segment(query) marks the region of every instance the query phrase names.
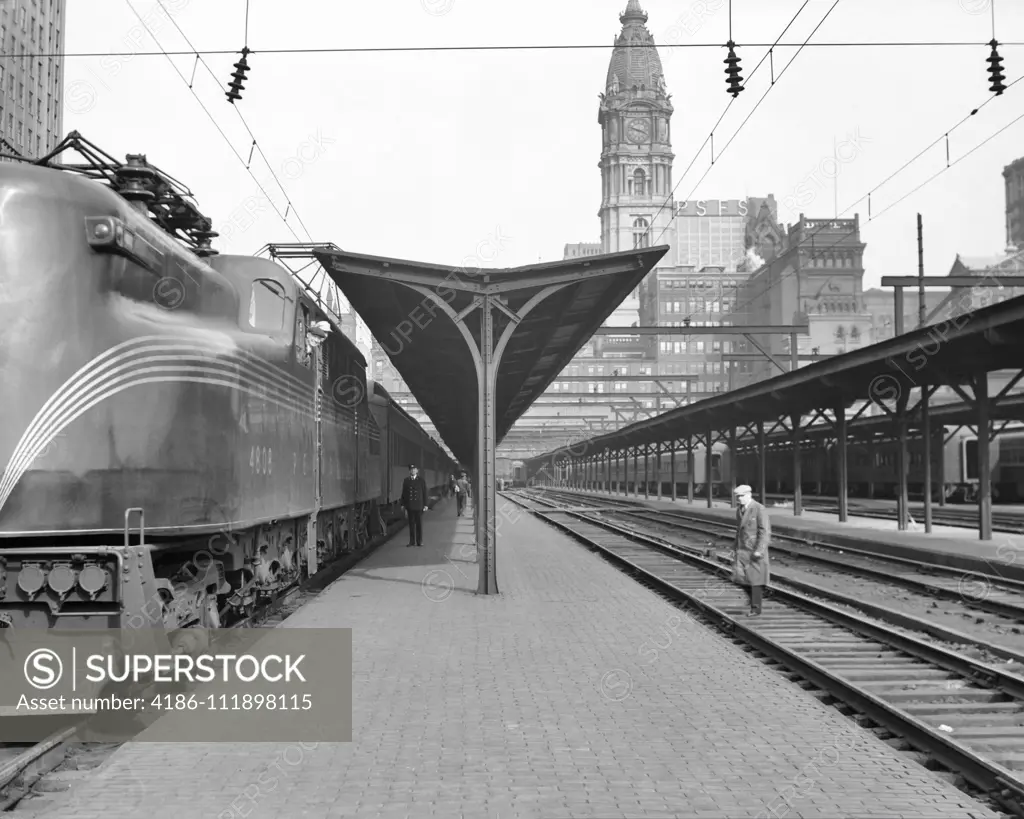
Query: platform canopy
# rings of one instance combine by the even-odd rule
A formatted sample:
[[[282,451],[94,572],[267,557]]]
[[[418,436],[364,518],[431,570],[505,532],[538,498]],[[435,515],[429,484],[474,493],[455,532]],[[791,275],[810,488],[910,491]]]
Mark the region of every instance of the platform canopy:
[[[921,385],[969,385],[980,375],[1000,370],[1021,370],[1024,343],[1024,296],[916,330],[861,349],[813,363],[799,369],[682,407],[589,440],[586,448],[589,453],[670,441],[714,430],[745,427],[757,421],[771,421],[791,415],[806,415],[820,409],[849,407],[858,400],[868,399],[887,406]]]
[[[507,269],[466,269],[346,252],[336,248],[315,250],[315,255],[384,348],[392,362],[452,453],[465,465],[473,464],[478,442],[478,371],[470,343],[481,346],[481,297],[496,297],[492,335],[495,348],[510,322],[519,321],[499,357],[494,395],[495,442],[499,441],[669,249],[665,246],[631,251]],[[439,296],[453,315],[436,303]]]

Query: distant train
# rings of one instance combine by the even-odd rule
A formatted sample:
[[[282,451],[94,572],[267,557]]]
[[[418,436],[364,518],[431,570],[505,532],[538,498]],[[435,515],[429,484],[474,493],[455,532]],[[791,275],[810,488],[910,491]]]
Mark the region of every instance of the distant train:
[[[940,491],[948,502],[970,503],[976,501],[978,482],[978,440],[974,433],[955,428],[946,428],[941,447],[935,430],[932,449],[932,497],[938,501]],[[896,441],[870,442],[850,441],[847,445],[848,497],[894,499],[898,492],[897,464],[898,448]],[[990,473],[993,501],[1005,503],[1024,502],[1024,427],[1000,432],[990,444]],[[837,495],[836,459],[839,454],[834,443],[823,447],[814,439],[801,442],[801,488],[805,494],[831,496]],[[776,439],[769,442],[766,461],[766,492],[770,494],[793,494],[793,452],[787,442]],[[711,479],[713,497],[727,495],[737,459],[723,443],[712,447]],[[908,439],[908,493],[911,498],[923,498],[923,444],[920,436]],[[631,492],[636,483],[644,491],[644,458],[641,454],[634,465],[633,458],[612,460],[612,479],[621,487],[627,481]],[[649,456],[647,479],[650,493],[657,494],[659,480],[664,494],[671,494],[670,455],[661,454],[659,468],[657,456]],[[747,483],[759,490],[758,453],[740,448],[736,483]],[[695,496],[706,496],[707,484],[703,447],[693,449],[694,469],[693,483]],[[676,452],[677,496],[686,496],[689,484],[686,451]],[[540,463],[531,462],[529,469],[532,480]]]
[[[398,502],[407,463],[419,464],[430,490],[439,491],[454,467],[440,446],[378,386],[366,381],[366,360],[284,268],[266,259],[199,252],[166,226],[185,224],[197,211],[175,194],[174,182],[135,156],[116,173],[131,184],[110,187],[71,172],[33,164],[0,163],[0,419],[0,627],[116,628],[151,624],[173,630],[224,625],[346,551],[357,549],[402,515]],[[169,207],[162,227],[148,202]]]

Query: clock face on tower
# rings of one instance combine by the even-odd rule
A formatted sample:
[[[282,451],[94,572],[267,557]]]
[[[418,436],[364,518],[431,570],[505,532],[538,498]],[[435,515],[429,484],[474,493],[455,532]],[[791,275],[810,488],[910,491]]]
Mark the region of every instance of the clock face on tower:
[[[627,123],[626,135],[629,141],[637,144],[641,144],[647,141],[649,137],[650,127],[649,122],[644,119],[632,119]]]

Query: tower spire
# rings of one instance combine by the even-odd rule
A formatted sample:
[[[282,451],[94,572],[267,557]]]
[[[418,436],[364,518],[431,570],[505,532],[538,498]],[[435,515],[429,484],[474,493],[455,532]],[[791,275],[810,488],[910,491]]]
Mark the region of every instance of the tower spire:
[[[625,25],[628,21],[638,21],[643,24],[647,23],[648,17],[646,12],[642,9],[638,0],[629,0],[625,11],[620,17],[620,22]]]

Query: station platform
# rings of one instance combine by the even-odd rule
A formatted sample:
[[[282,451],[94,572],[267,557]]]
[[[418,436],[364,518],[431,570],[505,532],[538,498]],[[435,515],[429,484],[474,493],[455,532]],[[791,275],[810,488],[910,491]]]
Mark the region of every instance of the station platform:
[[[977,531],[960,527],[933,525],[931,534],[923,532],[923,523],[918,522],[918,531],[899,531],[895,520],[854,516],[852,509],[846,523],[839,523],[837,514],[804,509],[800,516],[794,516],[791,503],[784,506],[773,506],[770,497],[767,508],[771,518],[773,531],[785,535],[831,545],[952,567],[968,572],[975,571],[1010,579],[1024,580],[1024,535],[994,532],[992,541],[979,541]],[[649,506],[653,509],[682,512],[714,522],[735,523],[735,512],[727,501],[716,498],[708,509],[706,498],[695,498],[691,505],[685,498],[675,500],[630,495],[559,488],[559,491],[576,492],[589,497],[625,499]]]
[[[35,816],[46,819],[300,819],[352,816],[568,819],[572,817],[934,817],[995,819],[995,814],[709,630],[568,537],[500,498],[497,552],[500,595],[479,597],[472,516],[456,518],[453,501],[444,501],[424,516],[425,548],[409,549],[402,531],[279,626],[283,628],[352,627],[354,645],[354,742],[316,746],[129,743],[118,749],[106,764]]]
[[[896,500],[880,498],[864,498],[852,497],[848,499],[849,511],[889,512],[895,515],[897,504]],[[978,505],[974,503],[949,503],[941,508],[937,502],[933,502],[933,510],[935,514],[950,513],[957,514],[976,519],[978,514]],[[993,515],[1021,517],[1024,525],[1024,505],[1009,503],[993,503]],[[803,503],[824,506],[836,506],[837,500],[836,496],[803,494]],[[908,507],[913,517],[919,518],[919,523],[923,521],[924,507],[923,501],[914,499],[908,502]],[[787,495],[768,493],[767,498],[769,502],[792,501],[792,494]]]

